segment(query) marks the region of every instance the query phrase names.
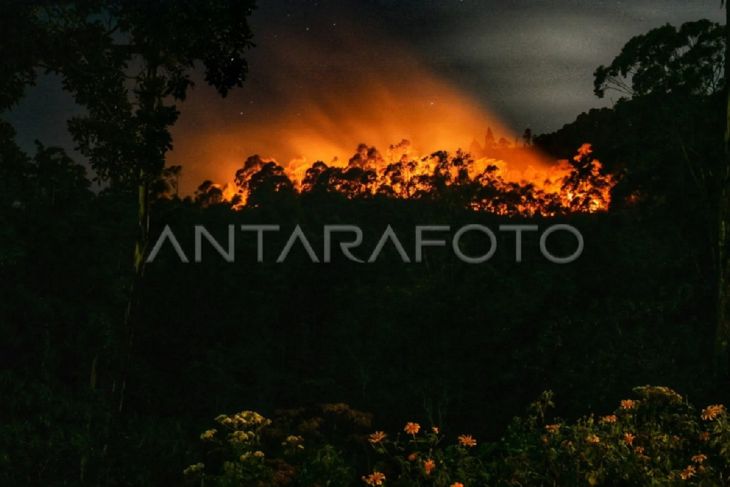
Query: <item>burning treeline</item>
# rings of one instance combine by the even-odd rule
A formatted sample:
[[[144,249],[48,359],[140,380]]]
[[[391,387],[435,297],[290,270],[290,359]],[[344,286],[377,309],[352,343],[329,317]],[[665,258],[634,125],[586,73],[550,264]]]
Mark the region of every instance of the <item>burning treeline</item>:
[[[529,137],[513,142],[515,133],[482,103],[388,37],[371,33],[360,24],[339,23],[327,45],[307,36],[270,38],[251,54],[251,79],[224,102],[203,90],[192,94],[176,128],[174,159],[185,167],[182,193],[192,193],[197,182],[208,179],[229,184],[204,183],[195,193],[202,204],[229,201],[236,207],[263,204],[269,198],[330,191],[353,199],[374,197],[447,199],[469,208],[503,214],[555,214],[571,211],[595,212],[607,209],[613,179],[601,172],[601,164],[592,158],[589,145],[581,148],[576,159],[555,163],[530,145]],[[476,129],[492,128],[481,142],[471,139]]]
[[[257,206],[299,194],[335,193],[350,199],[380,197],[403,199],[426,199],[445,202],[466,208],[502,215],[548,216],[576,212],[592,213],[607,210],[610,202],[610,192],[615,183],[615,177],[603,172],[602,164],[593,157],[591,144],[583,144],[572,159],[549,166],[539,163],[537,152],[527,145],[511,145],[504,140],[490,144],[490,132],[483,148],[476,143],[472,144],[471,153],[460,150],[454,152],[438,151],[425,156],[414,155],[407,139],[390,146],[385,154],[372,147],[362,143],[344,166],[335,159],[330,165],[318,160],[309,166],[283,167],[273,160],[251,155],[236,173],[233,184],[221,185],[206,181],[196,190],[195,197],[200,204],[207,205],[228,202],[234,207]],[[526,169],[520,171],[510,170],[512,163]]]
[[[261,204],[268,198],[292,193],[333,192],[352,198],[374,197],[450,199],[466,207],[503,214],[554,214],[567,211],[599,211],[607,208],[612,179],[601,174],[600,164],[592,158],[586,146],[577,160],[555,163],[530,145],[529,138],[520,139],[483,103],[399,45],[380,35],[370,35],[357,24],[346,29],[338,22],[335,41],[324,46],[306,37],[270,39],[251,54],[251,80],[224,101],[203,90],[192,94],[176,128],[175,145],[171,158],[185,167],[181,193],[192,194],[199,182],[208,179],[228,185],[207,183],[198,189],[198,198],[206,203],[232,200],[236,206]],[[489,127],[493,130],[477,142],[472,135]]]

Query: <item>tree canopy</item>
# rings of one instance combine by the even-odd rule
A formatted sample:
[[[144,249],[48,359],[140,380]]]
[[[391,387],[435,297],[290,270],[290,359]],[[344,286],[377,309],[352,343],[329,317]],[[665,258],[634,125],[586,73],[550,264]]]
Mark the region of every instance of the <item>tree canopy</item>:
[[[704,19],[686,23],[678,28],[668,24],[632,38],[625,44],[620,53],[609,66],[599,66],[595,72],[594,90],[597,96],[603,97],[608,89],[618,91],[621,95],[630,97],[651,94],[662,94],[677,93],[710,95],[724,88],[725,27]]]

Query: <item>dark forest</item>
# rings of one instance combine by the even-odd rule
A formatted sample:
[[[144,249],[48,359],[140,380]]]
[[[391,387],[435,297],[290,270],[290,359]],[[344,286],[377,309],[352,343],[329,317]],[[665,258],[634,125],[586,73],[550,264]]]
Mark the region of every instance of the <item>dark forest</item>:
[[[226,183],[212,177],[188,195],[179,188],[187,169],[167,157],[177,142],[172,132],[194,83],[208,85],[224,98],[247,83],[258,34],[249,22],[254,1],[199,0],[194,2],[86,0],[0,3],[0,381],[0,485],[416,486],[730,485],[730,347],[730,141],[726,26],[705,19],[660,26],[630,39],[593,73],[596,101],[616,100],[585,112],[555,131],[508,136],[484,126],[472,145],[419,153],[398,133],[388,148],[362,140],[343,161],[317,160],[298,168],[262,155],[247,154]],[[55,75],[82,111],[67,120],[75,151],[38,142],[33,148],[23,147],[6,117],[43,75]],[[450,247],[455,231],[471,224],[494,230],[496,252],[485,262],[465,263]],[[578,228],[585,244],[579,259],[558,265],[542,253],[540,235],[553,224]],[[332,253],[326,260],[324,226],[357,225],[363,238],[352,254],[364,262],[390,227],[411,261],[389,240],[373,263],[356,262],[340,250],[346,234],[333,235]],[[416,225],[445,226],[444,245],[426,247],[416,260]],[[556,232],[547,242],[551,254],[563,256],[575,251],[575,236]],[[317,259],[298,240],[282,263],[276,260],[295,229],[301,228]],[[460,247],[468,255],[484,254],[485,235],[468,234]],[[240,225],[278,225],[261,243]],[[507,169],[527,162],[540,166],[539,176],[514,176]],[[160,235],[172,231],[188,262]],[[533,225],[518,240],[504,225]],[[196,259],[196,226],[208,231]],[[225,259],[231,227],[237,230],[231,259]]]

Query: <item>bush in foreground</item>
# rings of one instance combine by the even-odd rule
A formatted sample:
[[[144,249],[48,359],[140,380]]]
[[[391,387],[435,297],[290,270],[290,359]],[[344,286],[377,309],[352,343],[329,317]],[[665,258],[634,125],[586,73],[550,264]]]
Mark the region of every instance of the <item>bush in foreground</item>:
[[[349,485],[462,487],[495,485],[538,486],[630,485],[643,486],[687,485],[716,486],[730,485],[730,426],[724,405],[711,405],[698,411],[676,392],[666,387],[645,386],[634,388],[635,398],[621,401],[616,411],[602,416],[585,416],[572,423],[549,417],[553,394],[545,393],[531,406],[527,416],[515,419],[501,441],[482,443],[466,432],[445,435],[435,424],[427,427],[410,420],[400,432],[372,431],[370,416],[342,404],[329,404],[310,410],[282,411],[271,420],[251,411],[216,417],[217,426],[201,434],[206,461],[191,465],[183,472],[190,483],[209,486],[345,486]]]

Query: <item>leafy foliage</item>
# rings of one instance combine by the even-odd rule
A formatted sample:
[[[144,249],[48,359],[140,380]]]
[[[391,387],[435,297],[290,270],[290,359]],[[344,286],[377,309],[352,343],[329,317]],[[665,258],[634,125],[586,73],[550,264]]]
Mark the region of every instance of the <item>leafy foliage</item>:
[[[595,72],[594,86],[596,95],[603,98],[607,89],[615,89],[624,95],[633,96],[678,93],[698,95],[710,95],[719,92],[724,86],[725,27],[704,19],[683,24],[680,29],[668,24],[631,39],[609,66],[600,66]]]
[[[595,157],[621,176],[610,213],[523,216],[512,210],[536,197],[534,189],[503,182],[487,167],[475,185],[467,153],[430,155],[431,171],[408,178],[414,161],[395,161],[377,175],[367,165],[380,154],[364,145],[344,169],[316,163],[305,176],[299,195],[278,165],[256,159],[242,168],[241,190],[249,193],[251,205],[237,212],[211,182],[192,198],[174,192],[177,170],[162,170],[179,101],[193,80],[194,58],[205,64],[205,77],[223,93],[240,82],[251,35],[244,23],[249,2],[3,2],[0,27],[19,41],[0,45],[0,110],[13,106],[36,77],[36,67],[64,74],[66,86],[89,111],[71,126],[98,174],[115,184],[93,192],[83,168],[57,149],[41,145],[30,155],[16,147],[12,126],[0,121],[0,332],[5,339],[0,344],[0,482],[4,485],[179,485],[185,464],[202,461],[190,474],[205,475],[210,483],[272,482],[326,485],[377,483],[376,471],[400,485],[518,482],[528,485],[624,485],[721,484],[728,481],[727,413],[718,406],[697,411],[674,392],[656,387],[637,390],[637,398],[607,416],[583,416],[586,411],[607,411],[634,383],[667,383],[706,404],[727,400],[727,388],[719,387],[710,371],[714,290],[708,283],[713,267],[708,239],[717,213],[711,203],[722,145],[723,112],[708,63],[718,63],[715,25],[700,23],[637,40],[606,78],[644,66],[631,99],[583,115],[562,129],[530,140],[564,159],[589,139],[594,152],[576,159],[568,190],[596,177]],[[500,235],[498,256],[484,265],[468,266],[440,252],[428,253],[422,266],[400,266],[393,251],[373,266],[359,266],[339,258],[315,270],[306,256],[293,254],[286,266],[255,262],[255,239],[242,243],[234,265],[213,259],[187,266],[166,252],[147,270],[129,375],[127,408],[117,423],[107,420],[117,407],[105,393],[120,388],[104,366],[119,368],[122,335],[118,325],[129,297],[129,244],[135,236],[135,210],[128,182],[138,182],[140,169],[154,186],[154,231],[170,224],[187,250],[195,237],[185,231],[201,223],[219,238],[230,225],[275,222],[285,228],[361,221],[368,246],[391,224],[401,232],[423,221],[448,224],[572,223],[586,236],[586,254],[571,267],[545,264],[528,238],[521,265],[514,264],[514,240]],[[264,412],[302,404],[304,408],[272,413],[272,423],[222,425],[200,452],[194,446],[209,417],[244,404]],[[550,418],[547,396],[505,433],[504,424],[546,386],[558,392],[563,421]],[[374,413],[390,436],[373,446],[371,416],[335,402],[344,401]],[[441,434],[423,427],[415,435],[402,430],[401,417],[443,427]],[[473,202],[516,213],[509,217],[471,210]],[[283,247],[281,234],[268,241],[272,248]],[[674,79],[674,68],[688,79]]]
[[[615,183],[614,176],[604,171],[601,162],[592,156],[591,144],[582,144],[576,155],[563,165],[555,165],[553,173],[546,177],[545,187],[528,182],[507,182],[495,164],[480,164],[469,154],[460,150],[452,154],[440,150],[428,156],[409,159],[404,155],[398,162],[384,163],[384,159],[376,148],[361,145],[346,167],[331,167],[319,160],[305,170],[301,188],[297,188],[283,167],[272,161],[265,162],[257,155],[249,157],[235,175],[235,183],[238,189],[236,196],[227,201],[220,186],[206,180],[198,189],[197,201],[206,204],[228,203],[237,208],[243,206],[254,207],[292,201],[296,196],[320,198],[326,196],[350,199],[390,198],[435,201],[457,208],[478,210],[501,215],[540,215],[551,216],[573,212],[589,212],[604,211],[609,208],[611,191]]]
[[[209,464],[197,463],[186,468],[184,474],[191,480],[202,485],[358,485],[357,479],[341,458],[353,458],[362,463],[374,462],[359,484],[371,486],[436,486],[440,487],[501,485],[568,486],[603,485],[726,485],[730,475],[730,423],[726,407],[718,404],[708,406],[699,412],[681,396],[670,388],[658,386],[635,387],[636,399],[621,400],[618,408],[610,414],[600,416],[588,415],[571,422],[551,418],[552,393],[547,392],[531,405],[529,415],[514,419],[503,439],[482,445],[470,434],[454,436],[443,434],[439,427],[422,428],[418,423],[408,422],[400,433],[392,436],[382,431],[359,436],[349,447],[354,451],[369,443],[373,454],[352,456],[353,452],[338,450],[325,433],[316,443],[292,433],[279,444],[274,440],[265,445],[264,439],[268,434],[277,439],[282,435],[281,428],[251,410],[215,419],[230,432],[208,429],[201,436],[209,456],[214,453],[222,463],[222,470],[216,474]],[[324,455],[329,466],[312,477],[312,464],[321,464]],[[319,417],[308,428],[318,432],[321,421]],[[339,412],[351,411],[346,405],[335,405]]]

